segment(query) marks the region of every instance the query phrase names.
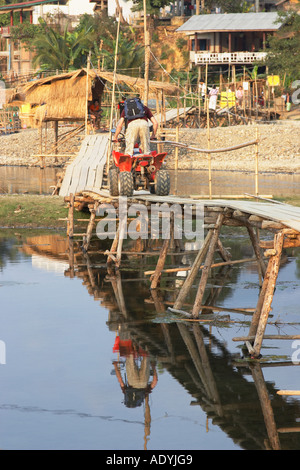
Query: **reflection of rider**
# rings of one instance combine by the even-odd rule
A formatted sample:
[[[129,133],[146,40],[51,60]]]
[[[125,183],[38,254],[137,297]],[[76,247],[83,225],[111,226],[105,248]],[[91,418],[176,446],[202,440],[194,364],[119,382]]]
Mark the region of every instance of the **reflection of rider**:
[[[136,407],[141,405],[145,399],[157,384],[157,373],[153,362],[151,363],[153,374],[153,379],[151,383],[149,383],[150,375],[150,358],[147,352],[140,348],[135,346],[131,340],[121,340],[119,336],[117,336],[113,350],[115,352],[119,352],[121,356],[126,356],[126,378],[123,380],[117,360],[113,362],[117,378],[124,394],[124,405],[130,408]],[[140,361],[140,367],[138,364]]]

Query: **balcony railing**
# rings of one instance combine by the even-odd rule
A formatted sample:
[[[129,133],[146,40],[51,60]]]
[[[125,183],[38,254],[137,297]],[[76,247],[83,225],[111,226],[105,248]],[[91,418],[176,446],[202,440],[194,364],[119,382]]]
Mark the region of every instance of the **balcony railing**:
[[[256,62],[263,61],[268,53],[264,52],[242,52],[220,53],[210,53],[205,51],[203,52],[190,52],[190,60],[196,64],[231,64],[250,64]]]
[[[0,35],[3,37],[10,37],[11,29],[11,27],[7,26],[3,27],[0,27]]]

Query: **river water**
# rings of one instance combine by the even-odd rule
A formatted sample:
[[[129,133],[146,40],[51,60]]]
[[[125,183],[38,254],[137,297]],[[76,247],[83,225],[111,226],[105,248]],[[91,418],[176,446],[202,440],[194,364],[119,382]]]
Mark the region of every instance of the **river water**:
[[[232,341],[236,337],[247,336],[251,319],[259,294],[259,279],[256,264],[252,262],[214,269],[211,274],[204,303],[213,305],[216,309],[206,311],[201,322],[188,322],[169,311],[184,280],[184,275],[164,274],[157,296],[149,290],[149,279],[143,272],[154,268],[158,257],[135,254],[124,255],[122,269],[117,276],[106,272],[106,258],[100,253],[84,256],[77,245],[70,247],[64,233],[0,230],[0,286],[1,304],[0,369],[1,387],[0,410],[0,447],[7,450],[77,449],[105,450],[110,456],[114,451],[171,450],[213,450],[300,449],[300,396],[283,396],[276,393],[281,390],[299,390],[300,341],[294,340],[264,340],[261,361],[254,363],[244,356],[243,342]],[[283,258],[266,335],[299,335],[300,250],[288,250]],[[48,170],[1,167],[0,172],[1,193],[22,193],[49,194],[56,181],[56,169]],[[180,172],[178,180],[172,173],[172,187],[179,194],[207,194],[207,172]],[[238,174],[235,187],[227,174],[214,172],[215,191],[230,194],[244,192],[253,193],[253,175]],[[246,233],[226,230],[222,235],[223,245],[230,250],[233,260],[252,257]],[[298,179],[292,175],[275,176],[265,175],[261,181],[265,193],[270,194],[270,180],[278,194],[297,194]],[[168,257],[168,266],[188,266],[195,256],[192,252],[188,256],[176,255]],[[197,286],[196,282],[183,307],[189,310],[193,304]],[[110,246],[95,239],[92,251],[104,250]],[[77,253],[75,267],[69,256],[71,247]],[[129,242],[124,250],[139,252],[139,248]]]
[[[219,308],[212,315],[203,317],[206,321],[195,323],[183,321],[168,310],[184,278],[168,274],[163,277],[158,297],[151,293],[143,272],[155,266],[156,256],[125,255],[120,276],[107,275],[104,255],[92,253],[89,258],[78,255],[75,270],[69,258],[69,245],[63,233],[11,231],[1,231],[0,244],[0,283],[1,305],[0,367],[1,387],[0,410],[0,441],[2,449],[11,450],[79,449],[104,450],[111,456],[114,451],[173,450],[213,450],[300,449],[300,396],[278,396],[278,390],[299,390],[300,343],[294,340],[264,340],[261,361],[255,364],[245,360],[242,343],[233,341],[234,337],[247,336],[251,314],[246,310],[255,308],[259,291],[259,280],[255,263],[251,262],[212,271],[206,300]],[[294,250],[284,255],[266,334],[299,335],[300,251]],[[244,233],[227,232],[222,237],[223,244],[230,250],[234,259],[248,258],[251,254]],[[168,265],[186,265],[195,255],[168,258]],[[186,301],[192,305],[196,290],[196,284]],[[107,248],[95,239],[93,249]],[[138,249],[128,243],[126,251]]]
[[[36,167],[32,168],[20,167],[0,166],[0,194],[26,193],[37,194],[51,194],[57,182],[57,174],[62,170],[55,168],[51,168],[41,169]],[[212,193],[214,196],[219,195],[243,195],[244,193],[255,194],[255,175],[250,172],[228,171],[222,171],[212,170]],[[209,195],[208,171],[200,170],[181,170],[178,172],[177,179],[174,171],[170,171],[171,179],[172,193],[177,192],[178,195]],[[299,194],[300,180],[300,174],[281,174],[263,173],[259,175],[259,194],[269,196],[294,196]]]

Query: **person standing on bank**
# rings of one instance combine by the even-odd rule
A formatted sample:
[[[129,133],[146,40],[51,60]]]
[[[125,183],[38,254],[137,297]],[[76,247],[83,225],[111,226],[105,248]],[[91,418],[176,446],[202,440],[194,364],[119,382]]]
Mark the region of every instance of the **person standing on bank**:
[[[117,125],[115,135],[114,141],[118,142],[118,137],[126,121],[127,127],[125,137],[126,146],[125,150],[125,154],[129,155],[133,155],[135,142],[140,142],[143,155],[144,154],[150,154],[150,130],[148,120],[152,123],[153,127],[151,139],[155,139],[158,127],[158,123],[149,108],[143,104],[139,98],[133,98],[131,99],[127,99],[124,104],[124,108],[121,114],[121,117]]]

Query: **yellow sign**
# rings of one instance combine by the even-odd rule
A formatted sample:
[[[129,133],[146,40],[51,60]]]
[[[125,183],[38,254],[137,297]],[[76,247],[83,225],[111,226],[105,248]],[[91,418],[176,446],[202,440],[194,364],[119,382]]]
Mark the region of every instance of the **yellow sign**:
[[[273,76],[268,76],[267,78],[267,82],[269,86],[279,86],[280,84],[280,77],[276,75],[271,75]]]
[[[230,108],[235,106],[235,99],[236,101],[235,93],[230,91],[226,92],[221,92],[220,107],[223,108],[227,107]]]

